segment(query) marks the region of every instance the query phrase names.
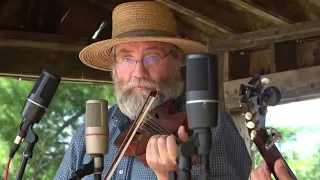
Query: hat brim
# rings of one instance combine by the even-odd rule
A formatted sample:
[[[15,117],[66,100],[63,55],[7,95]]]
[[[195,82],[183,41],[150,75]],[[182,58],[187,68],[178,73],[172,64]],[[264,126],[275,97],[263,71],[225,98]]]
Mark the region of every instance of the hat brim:
[[[92,44],[86,47],[79,53],[79,57],[82,62],[88,66],[97,69],[105,71],[112,71],[112,59],[111,55],[112,47],[119,44],[128,42],[151,41],[164,42],[174,44],[182,50],[184,54],[187,54],[203,52],[207,51],[207,47],[204,45],[198,42],[186,39],[170,37],[153,37],[147,36],[149,37],[137,37],[117,38],[100,41]]]

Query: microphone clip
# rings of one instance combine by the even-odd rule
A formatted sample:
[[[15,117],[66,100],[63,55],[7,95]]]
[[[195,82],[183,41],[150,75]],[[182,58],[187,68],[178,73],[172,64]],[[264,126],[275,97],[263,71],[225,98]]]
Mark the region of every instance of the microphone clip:
[[[206,180],[210,179],[209,154],[210,156],[211,144],[212,146],[211,139],[212,134],[210,128],[198,128],[193,130],[193,137],[189,140],[180,144],[178,150],[178,164],[179,172],[177,176],[174,172],[169,172],[169,179],[172,180],[191,180],[192,178],[191,172],[192,168],[192,158],[195,154],[200,156],[200,174],[199,179],[202,180]]]
[[[79,180],[83,178],[85,176],[89,175],[94,174],[94,179],[97,180],[101,180],[101,177],[104,166],[103,163],[103,154],[98,154],[96,155],[92,155],[91,161],[87,164],[85,164],[79,169],[74,172],[73,172],[71,176],[73,176],[68,180]]]
[[[23,158],[21,163],[17,177],[18,180],[22,179],[24,173],[28,160],[32,158],[33,154],[33,150],[35,146],[35,145],[38,141],[38,136],[33,130],[33,123],[29,124],[27,132],[25,138],[26,143],[23,154]]]

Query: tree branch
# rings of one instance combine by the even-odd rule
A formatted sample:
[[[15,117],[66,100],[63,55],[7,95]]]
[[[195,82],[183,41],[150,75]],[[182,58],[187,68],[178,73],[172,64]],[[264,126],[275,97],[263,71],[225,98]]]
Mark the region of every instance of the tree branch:
[[[66,121],[65,122],[56,132],[53,136],[54,137],[55,137],[61,133],[65,128],[76,121],[84,112],[84,108],[81,108],[74,116]]]

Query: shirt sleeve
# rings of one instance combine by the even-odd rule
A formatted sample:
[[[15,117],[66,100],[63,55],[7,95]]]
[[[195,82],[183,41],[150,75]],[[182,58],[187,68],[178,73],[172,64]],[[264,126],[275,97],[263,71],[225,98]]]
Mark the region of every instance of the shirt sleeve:
[[[85,135],[84,137],[85,131],[85,125],[81,125],[77,130],[72,138],[72,139],[61,163],[55,176],[54,180],[58,180],[69,179],[71,178],[72,171],[73,172],[79,169],[83,164],[83,158],[85,154]]]
[[[250,174],[252,162],[244,141],[239,132],[231,116],[224,111],[219,108],[219,114],[218,119],[217,126],[211,128],[212,134],[212,144],[209,162],[210,166],[211,178],[209,179],[220,180],[247,180]],[[200,171],[198,168],[194,168],[193,179],[199,179],[199,175]]]

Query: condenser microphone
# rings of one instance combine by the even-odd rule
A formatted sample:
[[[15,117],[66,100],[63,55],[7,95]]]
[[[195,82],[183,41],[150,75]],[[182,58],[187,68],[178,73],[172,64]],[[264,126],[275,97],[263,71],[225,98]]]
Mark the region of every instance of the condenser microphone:
[[[211,127],[217,126],[218,114],[218,101],[219,97],[218,78],[218,63],[217,56],[212,54],[202,53],[200,54],[191,54],[187,56],[186,87],[186,110],[187,114],[188,128],[193,131],[193,136],[197,153],[200,157],[200,179],[210,179],[209,156],[212,144],[212,136]]]
[[[187,62],[186,85],[186,106],[188,125],[189,129],[192,129],[212,127],[217,125],[219,92],[218,83],[218,61],[216,55],[203,53],[201,54],[191,54],[187,56]]]
[[[35,84],[26,101],[23,109],[21,113],[23,118],[18,131],[18,134],[15,139],[12,147],[10,153],[9,157],[13,158],[14,155],[18,149],[23,139],[26,137],[29,127],[36,123],[39,123],[46,111],[48,107],[56,92],[61,80],[59,76],[53,73],[46,70],[43,70],[39,78]]]
[[[86,127],[85,132],[86,150],[86,154],[93,156],[94,169],[94,173],[95,179],[101,179],[101,175],[103,170],[103,155],[108,154],[109,144],[109,138],[108,115],[108,101],[99,99],[89,100],[86,103]]]

